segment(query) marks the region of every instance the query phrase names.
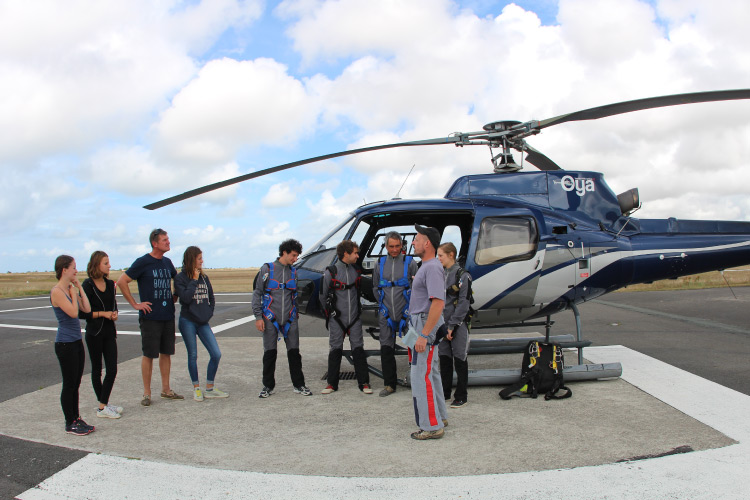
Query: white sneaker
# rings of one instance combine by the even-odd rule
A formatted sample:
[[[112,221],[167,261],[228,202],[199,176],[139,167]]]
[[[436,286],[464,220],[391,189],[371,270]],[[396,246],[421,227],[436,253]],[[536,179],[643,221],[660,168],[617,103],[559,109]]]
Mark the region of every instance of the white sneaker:
[[[229,397],[229,394],[225,392],[215,388],[211,388],[213,389],[206,389],[204,392],[204,397],[207,398],[225,398]]]
[[[100,409],[96,411],[97,417],[106,418],[118,419],[122,416],[108,406],[106,406],[102,409]]]
[[[200,401],[199,402],[204,400],[204,396],[200,388],[195,386],[194,391],[194,395],[193,399],[196,401]]]
[[[122,414],[122,413],[124,409],[123,407],[109,404],[105,405],[117,413]]]

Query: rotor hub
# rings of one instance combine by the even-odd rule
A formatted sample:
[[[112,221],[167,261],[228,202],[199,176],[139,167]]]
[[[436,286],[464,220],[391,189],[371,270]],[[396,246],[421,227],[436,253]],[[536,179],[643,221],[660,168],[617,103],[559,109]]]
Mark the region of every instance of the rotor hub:
[[[483,129],[488,132],[495,131],[504,131],[509,130],[514,127],[523,123],[519,121],[512,121],[508,120],[506,121],[502,121],[492,122],[484,125]]]

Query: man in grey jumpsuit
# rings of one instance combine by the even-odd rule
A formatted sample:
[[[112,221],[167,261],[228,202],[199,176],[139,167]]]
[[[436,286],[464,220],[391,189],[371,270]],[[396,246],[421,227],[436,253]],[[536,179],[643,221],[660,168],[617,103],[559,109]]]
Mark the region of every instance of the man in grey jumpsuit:
[[[360,316],[361,309],[359,284],[361,273],[355,266],[359,257],[358,244],[349,240],[343,240],[336,248],[338,259],[334,267],[334,277],[329,267],[325,271],[321,287],[320,302],[325,305],[328,318],[327,325],[329,332],[329,350],[327,379],[328,385],[322,390],[322,394],[330,394],[339,389],[339,376],[344,340],[348,333],[359,390],[366,394],[373,394],[369,382],[369,376],[364,348],[362,323]]]
[[[407,299],[404,292],[410,289],[412,279],[417,271],[417,264],[411,258],[404,276],[404,262],[407,258],[402,252],[403,245],[401,236],[398,232],[392,231],[386,234],[385,241],[387,255],[380,258],[373,271],[373,293],[379,304],[380,310],[378,316],[380,349],[384,386],[379,395],[385,397],[395,392],[397,385],[397,370],[394,352],[396,335],[400,337],[408,330]],[[381,264],[383,269],[382,276],[380,272]]]
[[[411,434],[412,439],[420,440],[441,438],[444,434],[444,421],[447,421],[447,409],[443,395],[442,383],[438,363],[438,358],[435,346],[438,328],[443,324],[443,311],[445,303],[445,276],[443,268],[436,255],[440,240],[440,233],[434,228],[415,225],[417,232],[413,243],[415,255],[422,259],[422,264],[414,278],[409,309],[411,314],[410,328],[415,330],[419,336],[412,351],[410,349],[410,361],[411,365],[410,378],[416,422],[420,430]]]
[[[443,341],[439,345],[438,351],[445,399],[450,401],[454,364],[457,377],[456,387],[451,408],[461,408],[467,404],[469,331],[466,320],[471,305],[469,293],[471,285],[471,276],[466,270],[462,269],[456,261],[456,246],[449,242],[441,245],[438,250],[438,258],[446,270],[446,302],[443,314],[448,333]]]
[[[307,396],[312,394],[305,384],[299,347],[298,312],[296,308],[296,279],[292,266],[302,251],[302,245],[296,240],[291,239],[283,241],[279,247],[279,257],[272,263],[263,264],[256,277],[252,301],[252,306],[257,330],[263,334],[263,388],[259,394],[259,398],[266,398],[273,394],[275,386],[275,370],[277,355],[277,341],[283,337],[286,345],[290,373],[295,393]]]

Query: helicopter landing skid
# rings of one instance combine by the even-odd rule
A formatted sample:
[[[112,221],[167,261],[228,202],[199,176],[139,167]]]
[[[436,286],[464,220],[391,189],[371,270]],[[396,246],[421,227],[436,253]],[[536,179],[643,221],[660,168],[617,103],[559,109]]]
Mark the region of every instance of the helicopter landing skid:
[[[544,323],[523,323],[504,326],[509,327],[540,325],[545,326],[544,342],[557,344],[564,348],[573,348],[578,350],[578,364],[565,366],[563,372],[565,381],[580,381],[619,378],[622,374],[622,367],[620,363],[590,364],[583,364],[583,348],[590,346],[593,342],[582,339],[580,313],[576,305],[572,302],[568,305],[574,314],[576,326],[576,335],[567,334],[554,336],[550,336],[552,322],[549,315]],[[523,353],[529,341],[540,340],[540,336],[493,339],[470,339],[469,354],[473,355],[496,354]],[[493,369],[469,370],[468,385],[475,386],[500,385],[509,385],[520,381],[521,371],[520,369]],[[383,378],[383,372],[368,363],[368,371],[379,378]],[[396,343],[394,355],[407,355],[409,350]],[[410,387],[409,374],[402,379],[397,380],[398,385]],[[380,350],[370,349],[364,351],[367,357],[380,355]],[[351,350],[344,350],[342,355],[353,365]],[[367,328],[372,338],[379,339],[374,333],[375,328]],[[454,385],[457,378],[454,372]]]

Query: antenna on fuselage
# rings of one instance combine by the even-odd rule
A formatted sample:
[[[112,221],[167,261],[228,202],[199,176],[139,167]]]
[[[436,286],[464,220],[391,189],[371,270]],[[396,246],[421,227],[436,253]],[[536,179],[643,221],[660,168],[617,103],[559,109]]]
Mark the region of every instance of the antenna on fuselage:
[[[720,273],[726,284],[730,290],[733,295],[736,300],[737,298],[737,297],[731,286],[728,281],[724,273],[725,270],[720,270]]]
[[[415,166],[415,164],[414,163],[401,186],[393,199],[400,199],[399,196],[401,190],[404,186],[409,177]]]

